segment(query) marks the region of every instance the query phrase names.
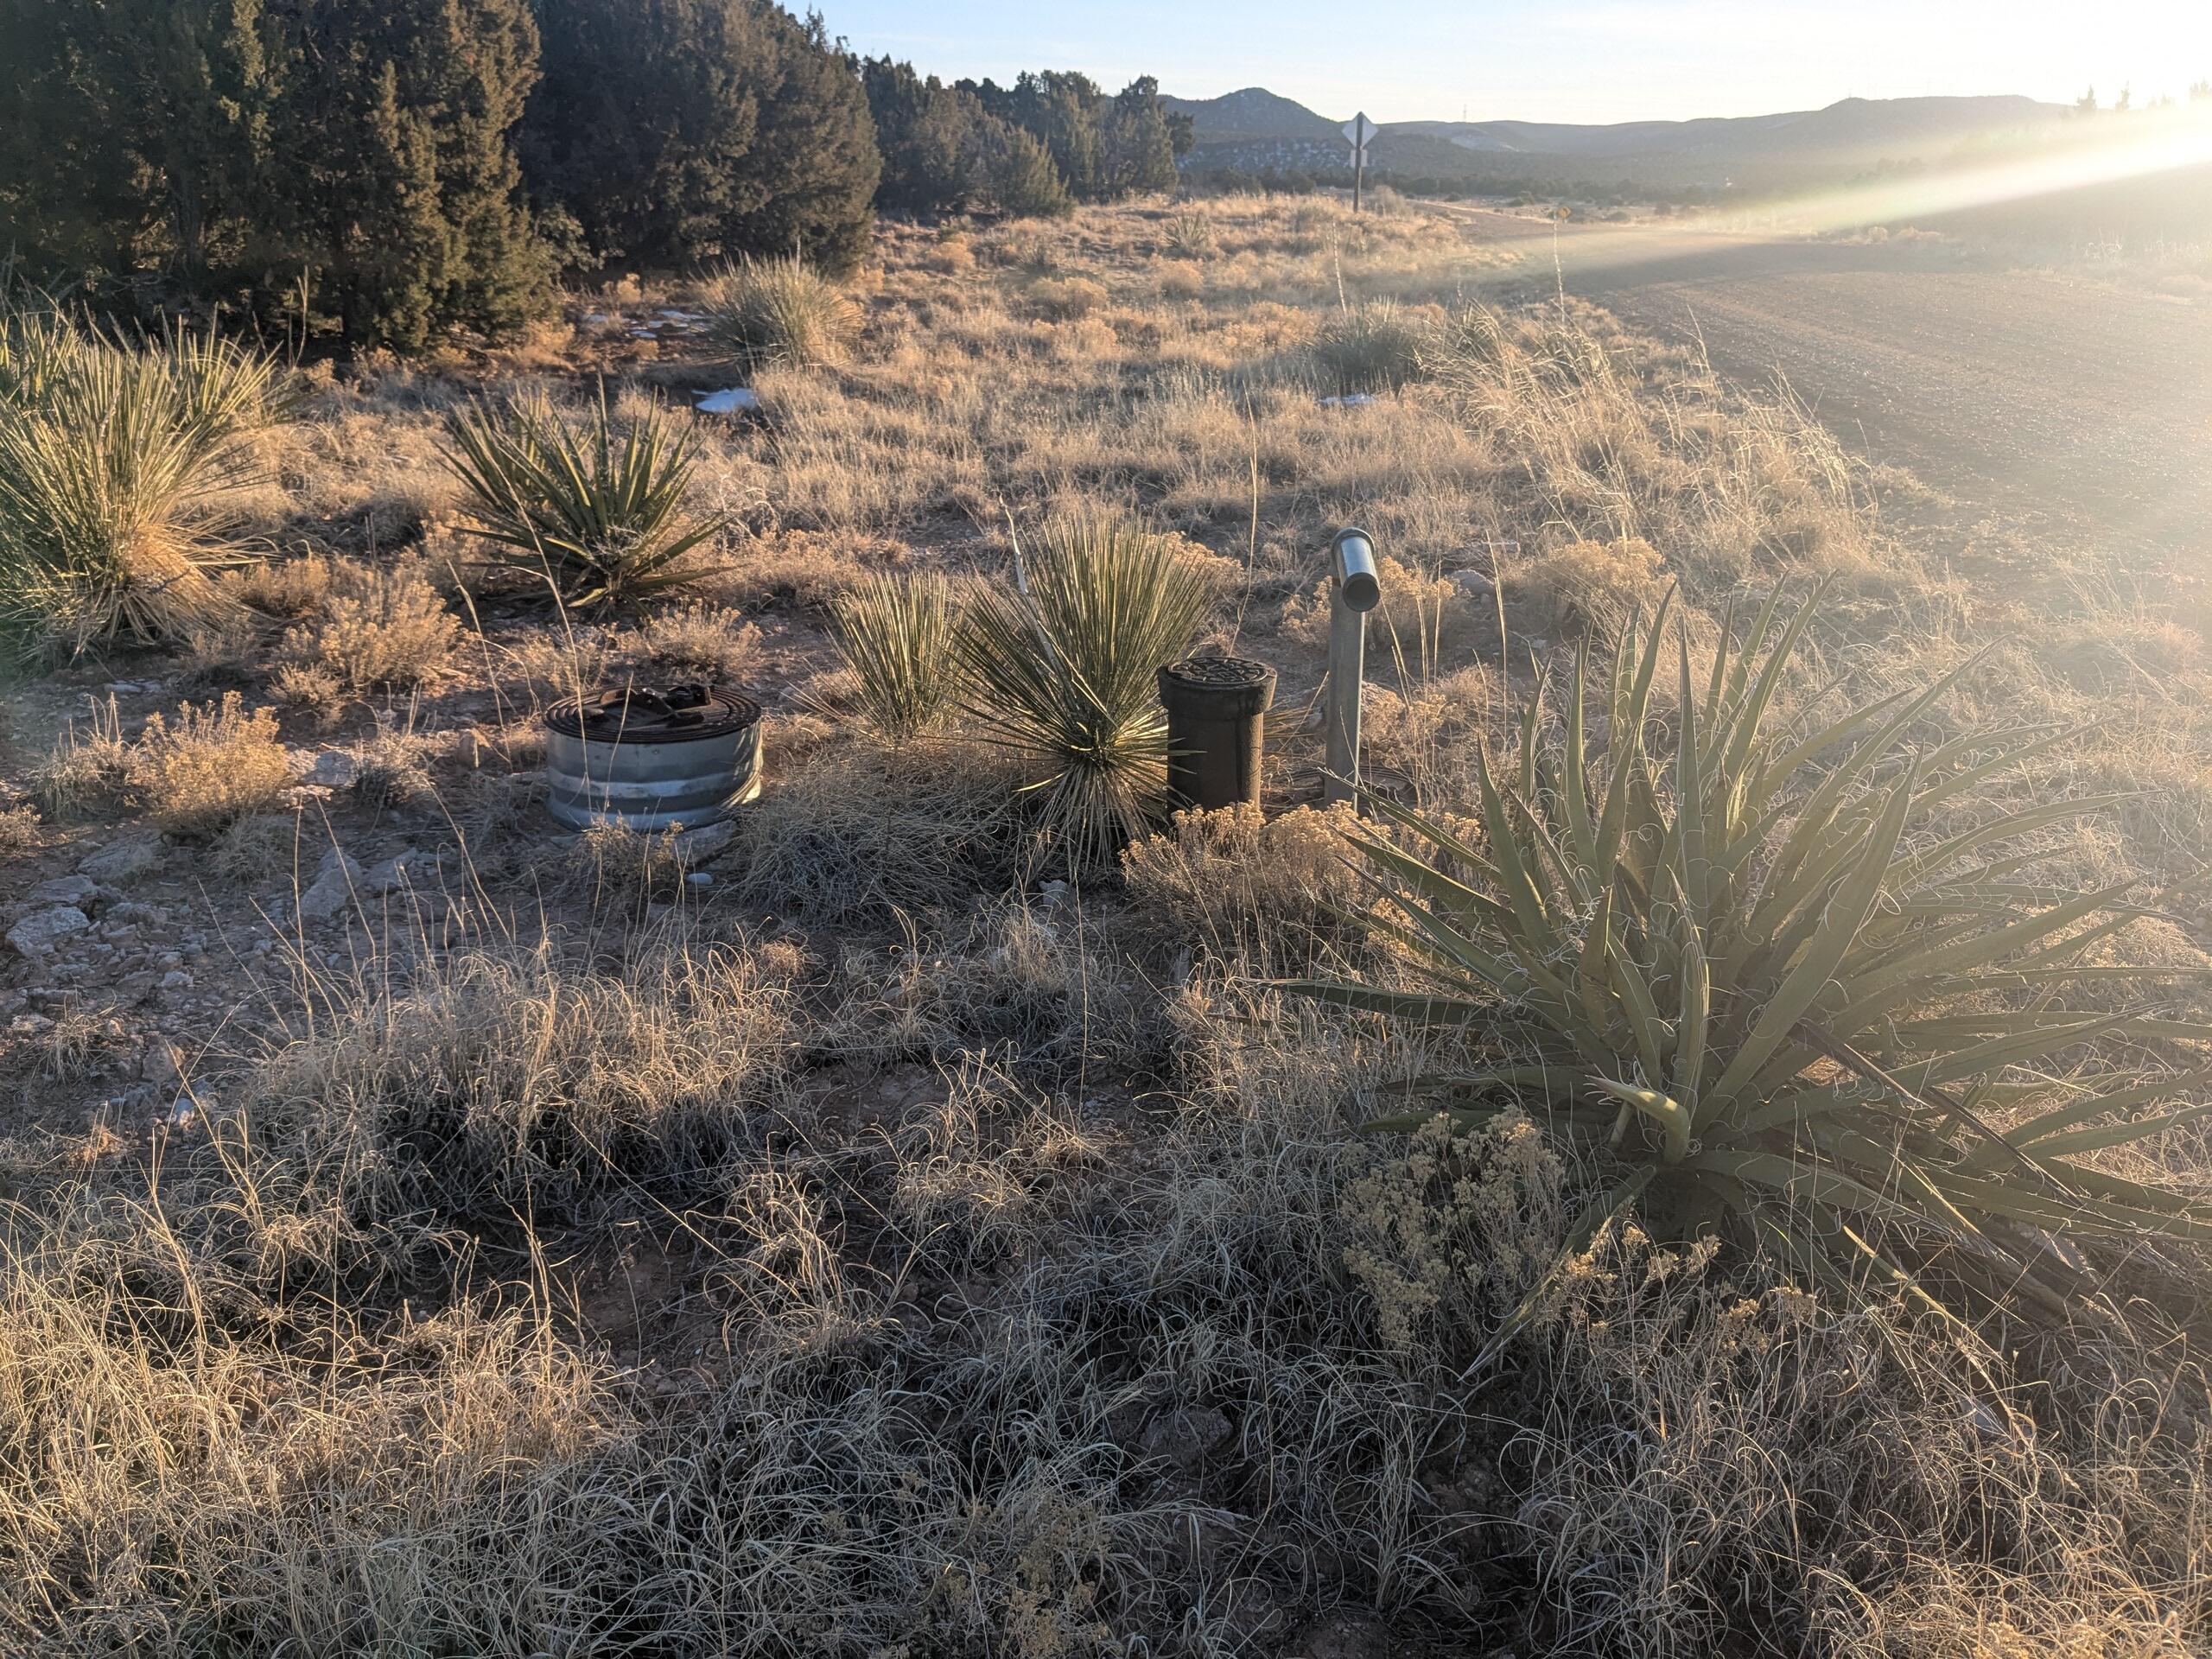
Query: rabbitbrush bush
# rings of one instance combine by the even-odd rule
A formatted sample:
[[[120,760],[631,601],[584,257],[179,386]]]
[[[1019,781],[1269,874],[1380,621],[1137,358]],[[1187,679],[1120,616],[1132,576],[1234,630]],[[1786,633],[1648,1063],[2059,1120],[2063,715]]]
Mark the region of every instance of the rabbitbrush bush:
[[[2048,1319],[2098,1305],[2095,1278],[2050,1236],[2090,1246],[2212,1238],[2212,1208],[2076,1158],[2150,1138],[2212,1111],[2212,1105],[2162,1109],[2212,1078],[2142,1058],[2212,1032],[2141,1012],[2088,1012],[2067,1001],[2085,986],[2145,989],[2162,970],[2082,963],[2133,918],[2124,887],[2073,895],[2036,887],[2006,843],[2110,805],[2113,797],[2037,804],[1954,829],[1945,810],[2068,734],[2014,731],[1962,736],[1922,751],[1908,737],[1956,674],[1803,733],[1773,715],[1775,697],[1814,607],[1809,602],[1780,626],[1770,599],[1737,646],[1724,639],[1700,690],[1676,632],[1680,710],[1669,734],[1649,702],[1668,638],[1664,603],[1649,627],[1626,630],[1608,677],[1593,678],[1587,647],[1567,684],[1560,736],[1539,743],[1541,689],[1526,710],[1517,777],[1479,761],[1481,847],[1427,816],[1374,801],[1399,833],[1353,832],[1398,920],[1378,921],[1428,989],[1304,980],[1293,989],[1460,1040],[1465,1068],[1422,1084],[1464,1125],[1529,1107],[1611,1173],[1567,1246],[1570,1259],[1633,1205],[1669,1233],[1734,1232],[1822,1281],[1892,1284],[1945,1309],[1999,1304]],[[1535,1309],[1534,1297],[1490,1346],[1492,1354]],[[1592,703],[1609,741],[1593,746]]]

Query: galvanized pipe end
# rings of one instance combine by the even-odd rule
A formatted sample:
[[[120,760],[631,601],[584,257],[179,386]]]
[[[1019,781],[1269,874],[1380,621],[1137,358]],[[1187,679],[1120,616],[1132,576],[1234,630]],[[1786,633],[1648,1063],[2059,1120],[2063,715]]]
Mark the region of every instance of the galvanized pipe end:
[[[1331,543],[1332,567],[1339,601],[1350,609],[1363,613],[1374,609],[1380,601],[1380,585],[1372,540],[1364,531],[1349,526],[1337,533]]]

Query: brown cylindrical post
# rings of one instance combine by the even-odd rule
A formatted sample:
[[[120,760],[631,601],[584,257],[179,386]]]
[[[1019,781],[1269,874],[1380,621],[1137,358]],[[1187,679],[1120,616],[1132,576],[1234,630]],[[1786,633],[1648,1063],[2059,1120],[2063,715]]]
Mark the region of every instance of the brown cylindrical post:
[[[1159,670],[1159,693],[1168,716],[1169,789],[1176,806],[1215,809],[1243,802],[1259,803],[1265,714],[1272,702],[1276,683],[1275,670],[1249,658],[1190,658]]]

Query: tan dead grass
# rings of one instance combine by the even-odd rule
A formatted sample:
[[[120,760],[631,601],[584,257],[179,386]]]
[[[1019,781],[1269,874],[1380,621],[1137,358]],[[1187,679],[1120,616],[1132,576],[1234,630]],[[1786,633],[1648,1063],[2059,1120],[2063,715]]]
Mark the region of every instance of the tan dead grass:
[[[1847,621],[1785,701],[1884,696],[2000,642],[1929,723],[2104,725],[1958,813],[2063,788],[2126,792],[2112,815],[2050,841],[2024,878],[2087,886],[2148,874],[2160,913],[2112,950],[2188,966],[2205,959],[2202,626],[2183,592],[1959,592],[1887,538],[1866,474],[1788,399],[1757,399],[1573,307],[1468,315],[1458,291],[1486,256],[1417,206],[1355,219],[1336,202],[1239,200],[1102,210],[950,239],[887,226],[863,372],[763,371],[768,422],[702,429],[702,499],[749,531],[709,604],[608,626],[485,623],[361,748],[371,803],[423,802],[456,709],[526,767],[540,704],[633,666],[743,672],[775,689],[768,790],[698,889],[631,837],[569,887],[510,817],[472,849],[496,892],[482,936],[396,932],[343,976],[310,956],[277,1024],[194,1080],[208,1110],[143,1166],[112,1134],[22,1174],[0,1284],[0,1646],[53,1653],[474,1652],[1299,1653],[1329,1609],[1371,1608],[1374,1645],[1465,1643],[1663,1659],[1724,1651],[1974,1659],[2196,1652],[2212,1635],[2203,1379],[2147,1303],[2139,1348],[2060,1339],[1977,1372],[1907,1305],[1808,1298],[1747,1262],[1603,1236],[1500,1374],[1463,1372],[1557,1246],[1587,1179],[1510,1117],[1480,1137],[1347,1135],[1429,1061],[1408,1037],[1282,1002],[1256,981],[1344,949],[1337,912],[1357,901],[1325,813],[1186,816],[1130,849],[1121,881],[1041,885],[1007,766],[965,734],[898,748],[854,738],[836,714],[821,612],[872,572],[1008,568],[1014,533],[1065,510],[1129,513],[1221,556],[1220,632],[1282,667],[1294,709],[1317,671],[1322,532],[1358,519],[1382,538],[1388,599],[1370,636],[1370,760],[1431,802],[1465,801],[1477,746],[1508,759],[1526,645],[1571,645],[1675,578],[1699,607],[1779,569],[1839,578]],[[435,424],[480,372],[371,363],[322,391],[280,460],[296,533],[326,550],[245,573],[242,598],[315,638],[356,557],[440,544]],[[173,797],[264,866],[294,821],[219,791],[271,772],[269,716],[221,703],[135,739],[106,700],[43,769],[49,812]],[[1321,409],[1312,346],[1348,301],[1450,311],[1397,397]],[[1201,287],[1163,298],[1166,238],[1197,251]],[[1044,281],[1096,286],[1082,316],[1037,316]],[[90,1064],[101,1027],[77,1020],[52,1040],[69,1067]],[[2167,1168],[2136,1178],[2202,1179],[2195,1141]],[[493,373],[556,373],[547,344]],[[634,283],[595,303],[658,304]]]

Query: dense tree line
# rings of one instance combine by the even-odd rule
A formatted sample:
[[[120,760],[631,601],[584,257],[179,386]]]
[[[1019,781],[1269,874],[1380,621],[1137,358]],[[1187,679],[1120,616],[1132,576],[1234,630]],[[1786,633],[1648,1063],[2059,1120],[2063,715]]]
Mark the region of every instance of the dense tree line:
[[[497,330],[519,321],[543,283],[543,261],[523,203],[521,175],[509,140],[537,74],[538,34],[524,0],[0,0],[0,239],[41,276],[119,279],[156,270],[188,293],[215,296],[246,286],[281,291],[304,275],[352,338],[414,345],[449,321]]]
[[[835,271],[860,259],[874,212],[1039,213],[1172,186],[1188,132],[1161,110],[1149,79],[1110,96],[1078,73],[1051,73],[949,86],[887,59],[863,62],[771,0],[0,0],[0,245],[35,278],[276,314],[297,308],[353,344],[416,347],[454,327],[499,334],[526,319],[558,270],[690,267],[721,257],[794,251]]]
[[[1179,159],[1191,146],[1190,118],[1164,111],[1154,79],[1142,77],[1110,99],[1088,77],[1071,72],[1025,73],[1012,87],[964,80],[950,86],[886,58],[863,62],[861,71],[886,165],[877,203],[887,211],[931,214],[985,207],[1022,215],[1063,213],[1077,201],[1103,201],[1176,188]]]

